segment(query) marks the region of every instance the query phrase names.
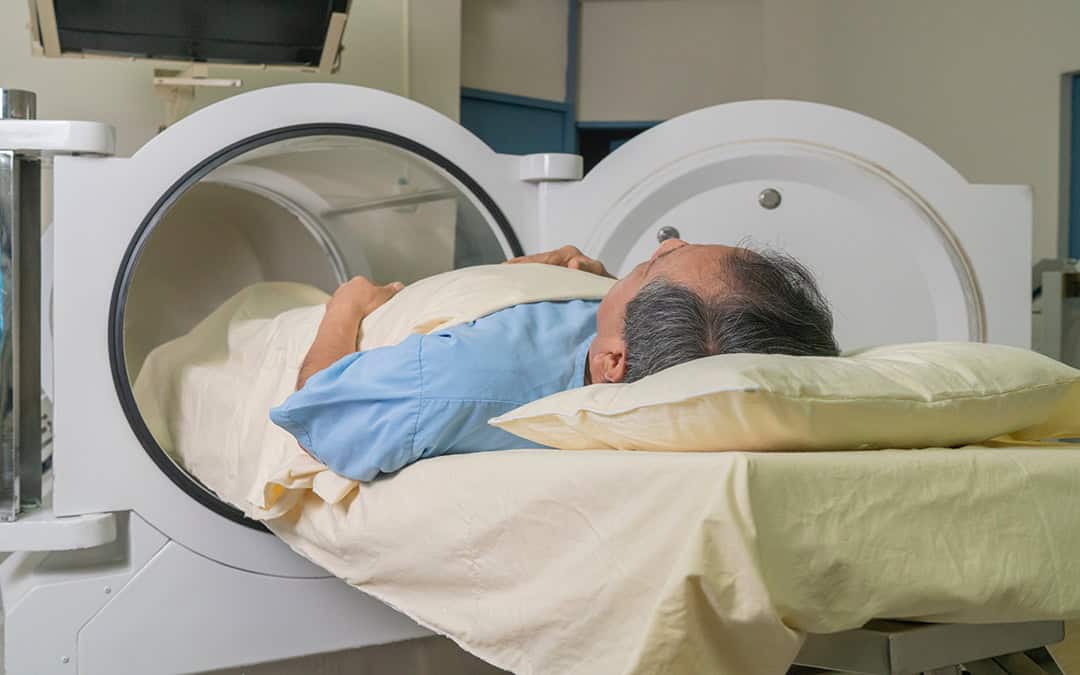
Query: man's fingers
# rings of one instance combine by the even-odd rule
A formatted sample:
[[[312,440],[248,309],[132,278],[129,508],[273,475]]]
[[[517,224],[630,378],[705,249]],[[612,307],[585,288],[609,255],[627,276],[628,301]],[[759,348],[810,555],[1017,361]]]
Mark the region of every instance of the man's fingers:
[[[510,264],[525,263],[529,263],[550,264],[555,265],[559,264],[557,257],[552,251],[547,253],[543,253],[516,257],[505,262]]]
[[[395,293],[401,291],[404,287],[404,283],[397,281],[387,284],[386,288],[394,292]]]
[[[608,276],[602,263],[585,255],[576,247],[568,245],[555,250],[524,256],[519,256],[506,261],[510,264],[527,263],[535,263],[566,267],[599,275]]]
[[[600,265],[597,261],[582,255],[572,259],[568,266],[572,268],[584,271],[592,272]]]
[[[571,260],[569,266],[570,268],[595,274],[601,274],[604,266],[598,261],[582,255]]]

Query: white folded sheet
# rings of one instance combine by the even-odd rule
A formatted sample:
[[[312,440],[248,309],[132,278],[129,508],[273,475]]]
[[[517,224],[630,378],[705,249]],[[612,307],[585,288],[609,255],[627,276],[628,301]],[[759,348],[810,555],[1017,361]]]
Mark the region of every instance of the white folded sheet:
[[[521,673],[713,673],[740,675],[783,673],[807,632],[830,632],[856,627],[875,617],[984,622],[1080,617],[1080,512],[1072,506],[1080,474],[1080,453],[1067,450],[1000,448],[839,453],[709,454],[526,451],[450,456],[422,461],[388,478],[361,487],[328,471],[267,420],[267,410],[288,394],[322,313],[322,294],[300,286],[273,284],[255,287],[232,299],[189,334],[152,352],[134,387],[141,412],[163,446],[218,495],[262,521],[297,552],[496,665]],[[394,343],[412,331],[436,329],[520,302],[603,295],[610,282],[581,273],[540,266],[500,266],[448,273],[411,286],[363,323],[363,347]]]

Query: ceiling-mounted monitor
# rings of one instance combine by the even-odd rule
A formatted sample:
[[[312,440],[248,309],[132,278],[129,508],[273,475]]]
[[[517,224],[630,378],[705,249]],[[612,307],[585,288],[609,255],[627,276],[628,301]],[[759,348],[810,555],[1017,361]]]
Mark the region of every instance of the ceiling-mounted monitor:
[[[335,69],[350,0],[129,0],[30,0],[32,31],[36,50],[44,56],[115,57],[255,66],[281,67],[331,72]]]

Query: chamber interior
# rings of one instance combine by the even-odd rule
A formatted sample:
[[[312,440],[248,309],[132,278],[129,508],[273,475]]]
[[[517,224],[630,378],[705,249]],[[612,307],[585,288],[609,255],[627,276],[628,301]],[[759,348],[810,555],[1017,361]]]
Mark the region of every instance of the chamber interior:
[[[314,285],[328,292],[353,275],[364,275],[379,283],[409,282],[458,267],[503,261],[512,253],[496,219],[457,178],[452,167],[382,139],[344,135],[315,135],[268,142],[214,166],[151,216],[141,249],[129,271],[123,323],[123,343],[129,383],[134,382],[147,355],[157,346],[182,335],[237,291],[260,281],[292,281]]]
[[[333,135],[288,129],[225,150],[179,181],[146,218],[133,250],[120,272],[120,296],[112,318],[119,333],[123,362],[113,353],[124,411],[151,458],[185,492],[222,516],[253,527],[240,511],[224,503],[186,470],[176,453],[160,414],[170,415],[172,390],[139,399],[134,385],[150,353],[187,333],[225,301],[248,286],[264,281],[290,281],[311,285],[329,292],[354,275],[364,275],[378,283],[409,282],[459,267],[503,261],[513,254],[513,237],[502,215],[484,205],[494,203],[458,168],[425,148],[366,129],[349,127]]]
[[[187,333],[233,295],[254,284],[269,281],[299,282],[330,291],[359,273],[378,283],[410,282],[454,268],[503,261],[513,254],[513,235],[501,214],[484,206],[492,203],[460,169],[424,147],[358,127],[338,127],[335,136],[288,129],[223,150],[180,181],[149,215],[120,273],[121,296],[112,319],[120,333],[123,360],[118,388],[125,413],[151,458],[179,487],[217,513],[252,527],[239,510],[229,507],[190,474],[176,454],[162,414],[170,417],[172,390],[147,388],[138,395],[134,384],[152,351]],[[170,374],[184,378],[183,366]]]

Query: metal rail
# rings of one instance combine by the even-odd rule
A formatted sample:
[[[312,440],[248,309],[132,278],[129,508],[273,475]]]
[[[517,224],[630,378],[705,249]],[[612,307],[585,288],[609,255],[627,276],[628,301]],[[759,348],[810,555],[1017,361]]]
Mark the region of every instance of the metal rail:
[[[13,521],[23,510],[41,505],[42,489],[40,355],[40,221],[41,179],[40,162],[35,158],[22,155],[12,150],[0,149],[0,521]],[[34,119],[36,107],[34,93],[0,89],[0,119]]]

